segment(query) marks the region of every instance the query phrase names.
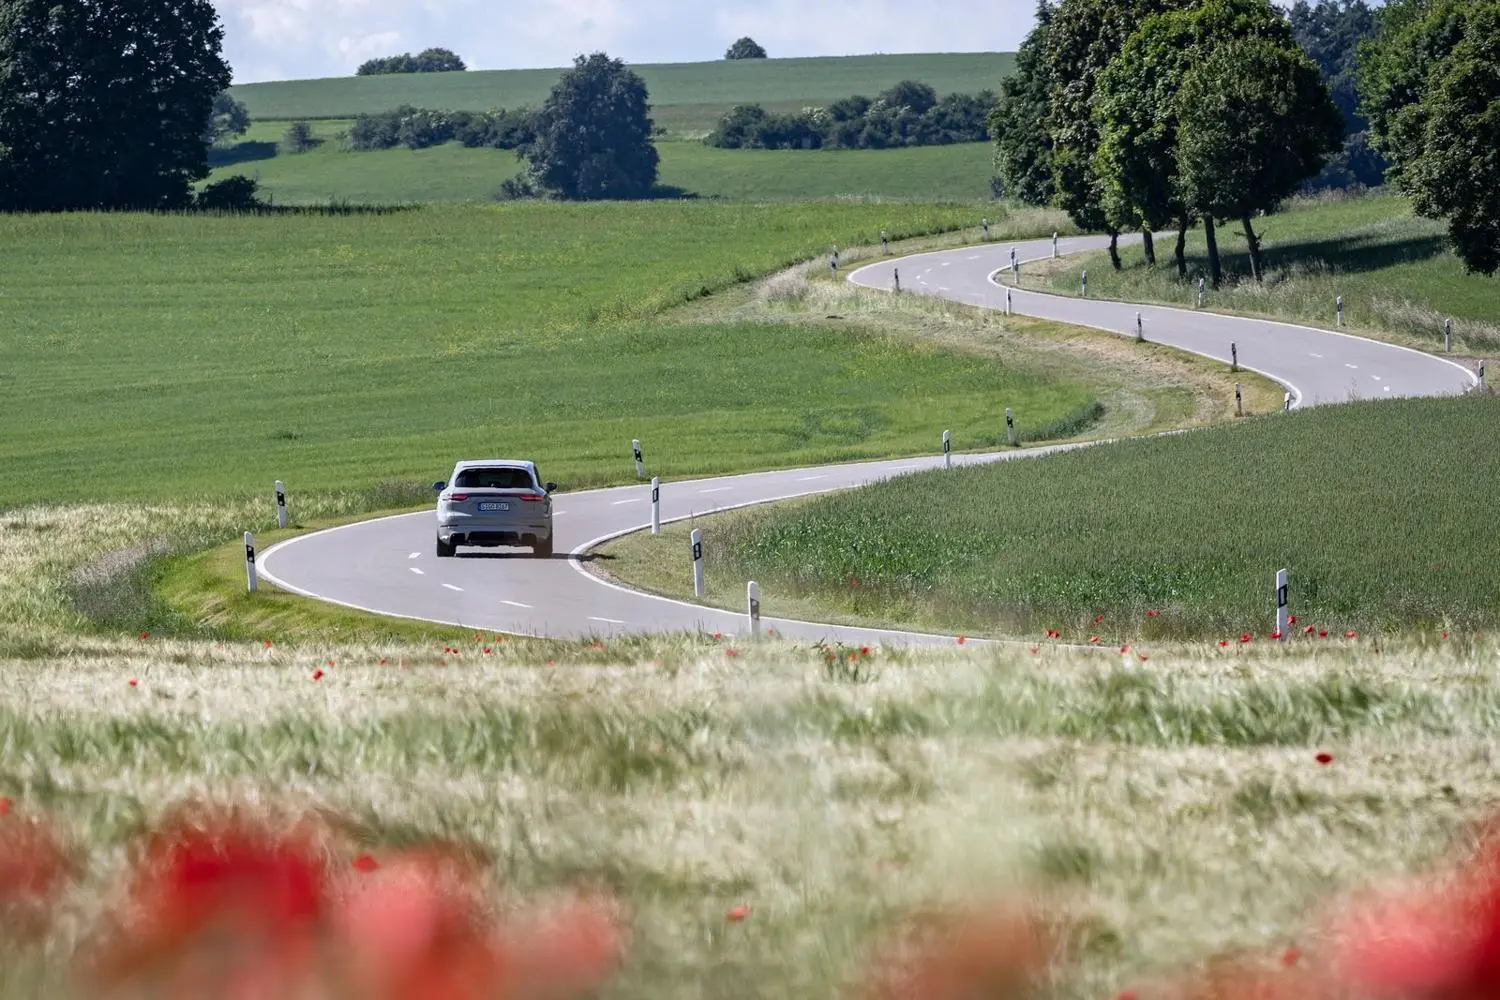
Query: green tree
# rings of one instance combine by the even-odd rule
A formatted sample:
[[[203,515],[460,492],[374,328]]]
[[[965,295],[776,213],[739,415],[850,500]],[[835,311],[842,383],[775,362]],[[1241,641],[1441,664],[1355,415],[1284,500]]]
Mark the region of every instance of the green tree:
[[[1288,47],[1292,39],[1290,27],[1267,0],[1208,0],[1194,9],[1167,12],[1147,17],[1101,74],[1093,113],[1100,140],[1092,163],[1101,183],[1104,212],[1115,218],[1141,217],[1147,234],[1173,223],[1179,231],[1174,254],[1180,276],[1186,276],[1186,232],[1201,212],[1187,198],[1176,164],[1179,122],[1178,91],[1186,75],[1213,46],[1238,38],[1260,37]],[[1217,287],[1221,274],[1212,213],[1202,215],[1208,240],[1211,272]],[[1147,263],[1156,262],[1148,244]]]
[[[462,72],[467,70],[466,64],[454,51],[445,48],[433,47],[422,51],[415,58],[417,72]]]
[[[285,131],[283,137],[283,144],[294,153],[304,153],[314,148],[318,143],[309,122],[305,120],[299,120],[292,123]]]
[[[1049,114],[1053,83],[1046,57],[1047,39],[1053,12],[1051,0],[1039,0],[1036,13],[1036,26],[1023,42],[1017,54],[1015,72],[1002,82],[999,100],[988,116],[989,133],[994,144],[994,164],[1001,194],[1031,205],[1048,205],[1056,195],[1051,160],[1052,142],[1045,126]]]
[[[1298,0],[1287,13],[1296,41],[1321,69],[1334,101],[1345,118],[1346,134],[1343,150],[1330,160],[1321,174],[1309,184],[1315,188],[1348,187],[1354,185],[1377,186],[1384,182],[1384,159],[1370,147],[1367,121],[1359,111],[1358,79],[1356,62],[1359,45],[1377,36],[1378,24],[1375,11],[1363,0]]]
[[[1052,142],[1052,164],[1057,206],[1067,212],[1077,226],[1086,231],[1102,231],[1111,235],[1110,256],[1116,270],[1121,267],[1117,243],[1120,232],[1141,223],[1138,213],[1114,214],[1105,206],[1104,189],[1093,163],[1100,139],[1092,112],[1099,76],[1147,15],[1190,6],[1193,0],[1062,0],[1055,10],[1047,35],[1048,71],[1054,85],[1047,126]]]
[[[878,95],[878,99],[883,100],[889,108],[896,109],[905,108],[917,115],[922,115],[937,105],[938,97],[934,88],[927,84],[912,80],[904,80]]]
[[[725,59],[730,60],[755,59],[767,59],[767,51],[752,38],[745,36],[734,42],[726,52]]]
[[[530,180],[537,189],[567,199],[619,199],[645,196],[656,185],[660,157],[651,139],[653,123],[649,115],[649,95],[644,81],[621,62],[601,52],[576,59],[573,68],[565,72],[534,120],[535,139],[521,151],[529,163]]]
[[[1397,115],[1404,132],[1398,186],[1411,197],[1414,210],[1425,217],[1448,220],[1450,240],[1469,272],[1493,275],[1500,270],[1500,0],[1472,0],[1463,17],[1463,35],[1444,58],[1433,64],[1421,86],[1422,100]]]
[[[47,211],[78,209],[168,209],[190,205],[190,183],[208,174],[204,132],[216,97],[228,87],[232,75],[221,54],[223,32],[211,0],[0,0],[0,210]]]
[[[1258,282],[1262,277],[1260,242],[1251,222],[1256,212],[1272,209],[1320,169],[1325,157],[1339,148],[1343,133],[1343,120],[1331,99],[1316,65],[1299,49],[1262,38],[1236,39],[1213,47],[1184,78],[1179,96],[1178,170],[1189,202],[1214,217],[1242,220],[1253,274]]]
[[[215,96],[210,116],[203,135],[204,144],[211,144],[226,138],[242,136],[249,129],[250,119],[247,107],[242,103],[234,100],[227,90]]]

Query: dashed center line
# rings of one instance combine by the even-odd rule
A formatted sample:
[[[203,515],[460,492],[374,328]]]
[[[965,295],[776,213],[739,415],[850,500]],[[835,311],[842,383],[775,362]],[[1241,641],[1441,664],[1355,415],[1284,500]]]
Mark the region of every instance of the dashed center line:
[[[500,603],[514,607],[528,610],[533,609],[531,605],[526,604],[519,602],[507,600],[502,600]]]
[[[409,559],[414,560],[420,558],[420,553],[416,552],[410,553]]]
[[[410,571],[418,575],[426,575],[422,569],[415,567],[410,567]]]
[[[830,477],[826,475],[816,475],[814,476],[810,476],[802,477],[797,480],[799,482],[808,482],[822,480]]]
[[[632,504],[640,502],[644,502],[642,498],[632,498],[613,502],[613,506]]]
[[[720,488],[703,489],[698,492],[701,494],[713,494],[731,491],[732,487],[722,487]]]
[[[1313,352],[1309,352],[1310,356],[1315,358],[1322,359],[1323,355]]]
[[[464,589],[451,584],[445,583],[444,582],[443,587],[452,591],[461,593],[465,591],[462,590]]]
[[[1348,368],[1357,370],[1358,366],[1350,363],[1346,363],[1345,366]]]
[[[626,622],[619,620],[594,616],[590,616],[588,620],[599,622],[618,625],[624,625]]]
[[[1371,378],[1378,382],[1383,380],[1381,376],[1376,375],[1372,375]]]

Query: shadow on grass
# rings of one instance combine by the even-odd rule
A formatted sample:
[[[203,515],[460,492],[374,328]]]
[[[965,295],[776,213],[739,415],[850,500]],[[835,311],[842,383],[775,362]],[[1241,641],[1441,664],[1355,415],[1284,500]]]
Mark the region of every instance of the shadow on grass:
[[[581,562],[611,561],[619,558],[614,555],[595,553],[587,553],[575,556],[569,553],[555,553],[547,557],[540,557],[524,549],[501,551],[461,552],[455,554],[455,558],[481,560],[510,560],[527,561],[537,559],[549,559],[555,561],[566,561],[575,560]]]
[[[1257,219],[1257,233],[1268,241],[1262,252],[1263,267],[1268,274],[1280,270],[1294,270],[1309,265],[1324,264],[1340,273],[1360,273],[1376,271],[1400,264],[1426,260],[1447,254],[1450,250],[1446,238],[1440,235],[1415,236],[1403,239],[1374,242],[1368,237],[1354,236],[1308,242],[1275,244],[1274,222],[1264,219]],[[1221,229],[1219,238],[1222,264],[1226,278],[1249,278],[1251,271],[1248,252],[1241,249],[1230,251],[1225,244],[1232,239],[1243,243],[1243,230],[1237,228]],[[1191,281],[1208,273],[1207,255],[1189,254],[1187,259]],[[1171,264],[1170,246],[1164,258],[1160,244],[1158,250],[1159,267]]]
[[[208,164],[211,169],[271,159],[278,155],[278,143],[263,141],[246,141],[227,147],[211,147],[208,152]]]

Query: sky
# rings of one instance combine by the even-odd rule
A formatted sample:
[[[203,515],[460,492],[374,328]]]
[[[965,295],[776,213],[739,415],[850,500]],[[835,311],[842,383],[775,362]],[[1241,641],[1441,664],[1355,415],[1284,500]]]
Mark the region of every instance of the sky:
[[[437,46],[455,50],[472,70],[568,66],[576,55],[602,50],[629,63],[687,62],[719,59],[735,39],[750,34],[775,57],[924,52],[1014,51],[1033,25],[1035,0],[709,0],[214,0],[225,29],[225,53],[238,83],[351,75],[365,59]]]

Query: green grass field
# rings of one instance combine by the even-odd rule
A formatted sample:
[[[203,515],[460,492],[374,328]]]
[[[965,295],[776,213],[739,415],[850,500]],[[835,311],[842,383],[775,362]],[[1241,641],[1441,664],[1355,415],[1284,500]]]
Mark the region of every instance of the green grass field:
[[[702,134],[711,130],[722,115],[735,104],[757,103],[778,111],[798,110],[805,106],[823,106],[856,93],[872,97],[903,79],[916,79],[934,87],[940,95],[995,90],[1014,67],[1012,53],[959,53],[777,59],[631,66],[648,84],[654,122],[673,133]],[[477,111],[541,105],[560,76],[560,69],[477,71],[446,74],[412,74],[258,83],[232,87],[234,98],[245,103],[253,119],[285,121],[300,118],[344,118],[391,109],[403,104],[436,109]]]
[[[888,150],[772,151],[715,149],[694,141],[660,141],[660,185],[700,197],[763,201],[859,198],[937,202],[990,200],[991,147],[984,143]],[[346,151],[335,137],[352,123],[345,121],[313,122],[315,134],[326,141],[314,150],[299,154],[277,151],[285,125],[258,122],[242,140],[214,153],[211,182],[236,174],[257,177],[264,196],[281,205],[327,204],[332,200],[357,204],[491,203],[502,182],[520,172],[523,165],[512,151],[466,148],[456,142],[423,150]]]
[[[779,598],[847,620],[918,623],[955,633],[1042,636],[1050,628],[1077,642],[1185,636],[1236,641],[1246,631],[1263,643],[1274,624],[1274,573],[1289,569],[1292,614],[1329,632],[1500,627],[1500,554],[1491,525],[1500,467],[1486,456],[1500,425],[1500,401],[1491,395],[1460,399],[1361,403],[1265,417],[1176,437],[1139,440],[1019,463],[908,476],[849,493],[703,520],[708,587],[716,602],[738,608],[747,579],[762,583],[764,613],[777,616]],[[663,539],[636,536],[610,546],[609,573],[661,591],[692,592],[679,536],[694,525],[681,524]]]
[[[1264,238],[1266,282],[1258,285],[1251,279],[1242,227],[1226,224],[1217,230],[1228,277],[1220,292],[1209,291],[1206,305],[1210,309],[1288,319],[1331,328],[1337,323],[1336,297],[1343,295],[1348,330],[1386,338],[1429,351],[1442,351],[1444,319],[1454,319],[1454,354],[1493,357],[1500,348],[1500,280],[1465,274],[1461,263],[1447,248],[1444,223],[1415,217],[1404,198],[1379,194],[1342,201],[1294,201],[1290,211],[1255,220],[1256,232]],[[1201,229],[1190,232],[1188,247],[1190,276],[1186,282],[1177,279],[1170,241],[1158,242],[1158,268],[1146,268],[1139,248],[1125,251],[1126,269],[1116,274],[1104,254],[1080,255],[1057,265],[1040,265],[1033,273],[1049,273],[1053,291],[1077,295],[1080,270],[1088,269],[1090,296],[1181,305],[1195,304],[1197,279],[1208,271]]]
[[[1095,399],[1085,386],[1009,369],[1001,362],[856,327],[813,334],[792,324],[663,321],[663,310],[841,246],[877,242],[881,227],[906,236],[972,225],[971,209],[909,205],[823,204],[779,207],[667,202],[630,205],[515,205],[485,209],[433,208],[378,215],[202,218],[88,215],[0,219],[0,288],[11,333],[0,345],[3,378],[0,506],[38,502],[176,499],[262,492],[277,477],[303,491],[368,489],[388,480],[432,482],[460,453],[536,454],[550,476],[571,489],[617,480],[629,469],[620,449],[633,438],[648,440],[662,475],[677,476],[928,450],[943,428],[986,426],[999,397],[1022,399],[1028,412],[1062,418]],[[940,416],[925,403],[940,393],[952,402]]]

